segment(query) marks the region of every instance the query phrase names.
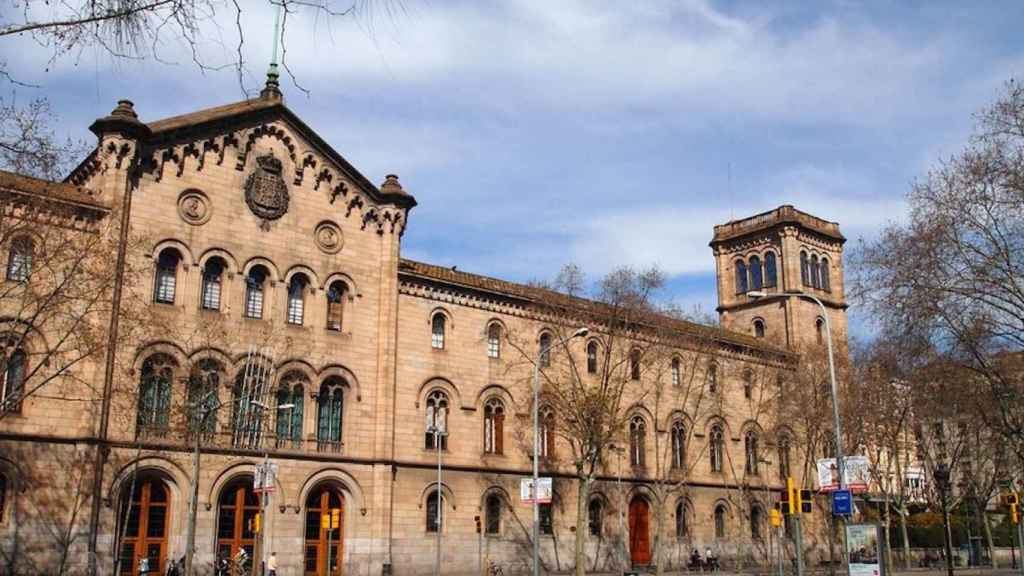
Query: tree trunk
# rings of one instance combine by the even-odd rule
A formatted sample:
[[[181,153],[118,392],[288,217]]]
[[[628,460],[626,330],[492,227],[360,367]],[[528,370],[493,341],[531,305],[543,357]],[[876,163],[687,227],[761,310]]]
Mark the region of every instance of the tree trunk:
[[[904,566],[906,570],[911,570],[912,564],[910,554],[910,545],[907,524],[905,503],[900,511],[900,517],[901,531],[904,553]]]
[[[589,476],[581,475],[579,478],[579,487],[577,497],[577,517],[575,538],[574,563],[576,576],[585,576],[586,572],[585,561],[585,547],[586,537],[589,532],[589,516],[588,512],[589,490],[591,480]]]
[[[888,493],[886,493],[883,511],[883,517],[885,561],[885,565],[887,573],[892,570],[893,565],[892,558],[892,552],[890,544],[891,540],[890,534],[891,528],[891,513],[890,498]]]
[[[987,510],[982,509],[981,514],[981,518],[987,546],[993,570],[998,568],[998,564],[995,551],[991,529],[988,519]]]
[[[660,500],[656,503],[656,513],[655,532],[653,540],[654,546],[655,570],[655,576],[663,576],[664,572],[665,556],[662,549],[668,547],[662,545],[662,536],[664,528],[665,505],[666,499],[665,495],[659,491]]]

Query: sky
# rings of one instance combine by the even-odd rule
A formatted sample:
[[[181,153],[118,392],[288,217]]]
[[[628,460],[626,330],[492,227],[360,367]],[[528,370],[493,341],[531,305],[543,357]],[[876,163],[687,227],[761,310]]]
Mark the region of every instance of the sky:
[[[516,281],[551,280],[564,263],[577,263],[592,281],[616,266],[660,266],[670,277],[666,297],[686,307],[715,308],[714,260],[708,244],[714,225],[788,204],[840,224],[850,249],[906,215],[905,193],[938,162],[966,146],[974,113],[997,97],[1003,83],[1021,72],[1024,59],[1019,31],[1024,2],[864,2],[844,0],[806,2],[537,0],[467,1],[383,0],[354,18],[300,12],[289,17],[285,31],[286,61],[306,93],[286,77],[281,81],[287,104],[374,183],[393,172],[417,199],[401,249],[406,257]],[[60,134],[85,139],[90,121],[110,111],[118,98],[130,98],[144,122],[244,98],[233,71],[199,71],[180,44],[168,37],[160,44],[161,62],[117,60],[95,50],[53,58],[52,50],[23,37],[0,39],[0,56],[12,75],[39,88],[17,87],[16,98],[48,97],[61,119]],[[274,12],[266,3],[249,0],[242,17],[247,89],[258,92],[270,57]],[[205,25],[200,57],[213,64],[229,62],[235,49],[231,13]],[[853,331],[864,330],[854,307]]]

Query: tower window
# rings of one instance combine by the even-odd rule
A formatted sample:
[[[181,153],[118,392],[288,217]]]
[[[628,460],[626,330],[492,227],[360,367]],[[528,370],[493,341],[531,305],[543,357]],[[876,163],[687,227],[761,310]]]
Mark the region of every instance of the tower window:
[[[587,372],[591,374],[597,373],[598,367],[598,344],[594,341],[590,341],[587,346]]]
[[[588,518],[589,532],[591,536],[599,537],[602,533],[602,524],[603,508],[601,500],[595,498],[590,501],[588,508]]]
[[[715,537],[720,539],[725,537],[726,528],[725,524],[726,518],[726,510],[724,504],[719,504],[714,511],[714,521]]]
[[[488,327],[487,334],[487,354],[489,358],[500,358],[501,338],[501,325],[496,322],[492,322]]]
[[[246,290],[245,317],[253,319],[261,319],[263,315],[264,294],[267,272],[265,268],[261,266],[255,266],[250,271],[246,279]]]
[[[711,430],[709,437],[710,446],[709,449],[709,456],[711,472],[722,472],[724,460],[724,434],[722,428],[716,424]]]
[[[546,333],[541,334],[539,341],[539,363],[541,367],[550,367],[550,350],[552,343],[550,334],[545,332]]]
[[[752,256],[749,261],[750,282],[752,290],[760,290],[763,286],[763,279],[761,261],[758,256]]]
[[[177,250],[170,248],[166,248],[160,254],[157,261],[154,290],[154,301],[158,303],[174,304],[175,300],[176,280],[177,269],[180,261],[180,255]]]
[[[329,287],[327,293],[327,317],[326,326],[328,330],[335,331],[341,331],[342,327],[344,311],[344,301],[347,291],[346,285],[340,281],[335,281]]]
[[[807,253],[801,250],[800,254],[801,276],[801,283],[805,286],[809,286],[810,284],[809,262]]]
[[[810,261],[809,274],[810,272],[810,283],[813,288],[821,288],[820,279],[819,261],[817,255],[812,255]]]
[[[221,307],[222,284],[223,272],[224,268],[223,261],[219,258],[210,258],[206,263],[204,267],[202,279],[201,309],[205,310],[219,311]]]
[[[307,280],[305,276],[301,274],[297,274],[292,277],[288,289],[287,324],[302,325],[304,322],[304,297],[307,284]]]
[[[825,320],[821,317],[817,317],[815,324],[815,328],[817,344],[821,345],[825,343]]]
[[[679,358],[673,358],[671,361],[671,379],[672,385],[678,387],[681,383],[681,364]]]
[[[26,282],[29,278],[31,274],[33,255],[33,242],[28,237],[19,237],[12,241],[9,254],[6,277],[9,280],[17,282]]]
[[[760,319],[756,319],[753,323],[754,333],[755,337],[760,338],[764,338],[766,329],[764,321]]]
[[[630,354],[630,375],[632,380],[640,380],[641,370],[641,354],[639,350],[633,350]]]
[[[777,278],[777,268],[776,255],[772,252],[768,252],[765,254],[764,267],[764,287],[776,287],[778,283]]]
[[[642,417],[638,416],[634,416],[630,422],[630,464],[635,467],[643,467],[645,464],[645,447],[646,425]]]
[[[826,291],[830,291],[830,272],[828,258],[822,257],[819,268],[820,272],[820,278],[821,288]]]
[[[744,261],[738,260],[735,264],[735,272],[736,294],[745,294],[748,290],[747,267]]]
[[[492,398],[485,404],[484,411],[484,452],[488,454],[502,454],[503,450],[503,434],[504,408],[502,402],[497,398]]]
[[[711,363],[708,367],[706,376],[707,382],[708,392],[713,394],[717,392],[717,364]]]

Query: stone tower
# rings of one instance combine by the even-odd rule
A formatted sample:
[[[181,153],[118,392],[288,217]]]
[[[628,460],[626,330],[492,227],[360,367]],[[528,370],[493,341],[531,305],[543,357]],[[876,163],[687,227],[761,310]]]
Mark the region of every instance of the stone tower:
[[[840,232],[838,223],[827,221],[798,210],[787,204],[774,210],[715,226],[711,247],[715,254],[720,321],[722,328],[764,338],[773,343],[795,349],[823,343],[825,328],[820,308],[815,302],[799,297],[780,297],[785,293],[801,293],[814,296],[821,300],[828,312],[836,351],[846,349],[847,325],[842,255],[845,239]],[[757,292],[764,292],[766,297],[755,297]]]

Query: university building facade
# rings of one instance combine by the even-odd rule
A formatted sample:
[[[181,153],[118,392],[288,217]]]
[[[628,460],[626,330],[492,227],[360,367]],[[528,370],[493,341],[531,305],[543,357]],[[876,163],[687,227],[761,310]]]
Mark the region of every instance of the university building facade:
[[[30,394],[33,354],[8,351],[4,371],[5,414],[0,420],[0,572],[14,574],[84,573],[93,548],[100,573],[136,574],[142,558],[161,571],[185,553],[192,488],[196,486],[195,564],[207,575],[219,556],[276,554],[280,575],[432,574],[440,531],[442,572],[477,575],[491,561],[512,574],[530,569],[532,507],[520,502],[520,480],[530,475],[530,371],[507,340],[512,333],[544,343],[551,320],[534,312],[537,289],[402,258],[401,238],[417,202],[392,174],[375,186],[289,109],[272,83],[257,99],[145,123],[127,100],[92,125],[98,146],[64,182],[47,182],[4,172],[0,178],[7,218],[50,220],[16,207],[22,197],[57,207],[96,234],[116,234],[125,269],[142,270],[114,309],[146,320],[130,329],[131,317],[102,328],[121,330],[112,349]],[[821,342],[824,320],[816,304],[783,293],[811,292],[824,302],[835,339],[845,350],[846,322],[839,226],[784,205],[775,210],[715,227],[711,247],[717,265],[720,327],[700,327],[711,343],[701,377],[718,403],[699,415],[653,409],[637,399],[618,456],[609,458],[592,491],[586,526],[576,526],[575,485],[560,438],[544,436],[542,474],[554,478],[554,503],[542,507],[540,544],[545,570],[571,570],[575,530],[588,530],[587,568],[606,571],[654,563],[660,545],[669,568],[684,567],[691,549],[713,549],[725,561],[766,562],[768,508],[802,452],[797,436],[752,399],[752,371],[792,381],[802,365],[801,348]],[[655,437],[666,439],[670,460],[693,463],[679,490],[655,491]],[[24,281],[32,246],[11,238],[3,250],[7,284]],[[277,465],[277,478],[266,508],[253,490],[256,467],[266,460]],[[583,338],[570,344],[588,356],[603,353]],[[340,528],[324,529],[322,517],[338,509]],[[92,499],[95,463],[100,463],[100,500]],[[655,511],[664,510],[664,530],[656,536]],[[438,455],[443,461],[441,491],[437,493]],[[445,429],[443,438],[428,433],[431,424]],[[194,444],[202,448],[196,476]],[[43,334],[32,346],[51,345]]]

